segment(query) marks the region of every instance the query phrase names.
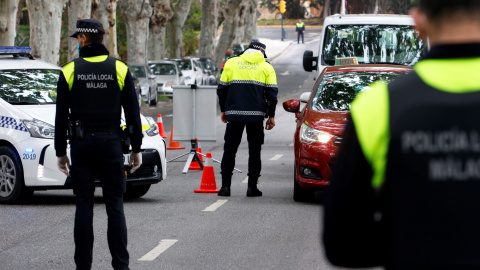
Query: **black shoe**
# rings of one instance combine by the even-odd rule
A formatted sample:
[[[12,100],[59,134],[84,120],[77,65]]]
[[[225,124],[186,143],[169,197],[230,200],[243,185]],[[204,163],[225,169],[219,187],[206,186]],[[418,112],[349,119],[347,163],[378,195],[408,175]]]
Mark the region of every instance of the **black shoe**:
[[[218,196],[230,196],[230,187],[226,186],[225,187],[221,187],[221,188],[218,193]]]
[[[253,188],[249,187],[247,190],[246,196],[249,197],[257,197],[262,196],[262,192],[257,188]]]

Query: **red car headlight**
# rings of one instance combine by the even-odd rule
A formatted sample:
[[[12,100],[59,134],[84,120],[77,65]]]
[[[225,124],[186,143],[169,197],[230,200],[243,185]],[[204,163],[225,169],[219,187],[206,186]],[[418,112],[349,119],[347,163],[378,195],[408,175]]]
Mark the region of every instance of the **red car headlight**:
[[[318,130],[308,126],[307,124],[303,123],[300,129],[300,140],[302,143],[311,144],[315,142],[318,142],[324,144],[330,141],[334,136],[335,135],[330,134],[330,133]]]

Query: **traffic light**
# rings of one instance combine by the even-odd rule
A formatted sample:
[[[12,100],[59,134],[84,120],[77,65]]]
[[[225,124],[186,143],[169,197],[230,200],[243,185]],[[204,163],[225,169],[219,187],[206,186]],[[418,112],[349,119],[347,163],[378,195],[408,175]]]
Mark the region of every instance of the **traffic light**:
[[[282,14],[285,13],[286,9],[286,4],[285,0],[280,0],[280,11]]]

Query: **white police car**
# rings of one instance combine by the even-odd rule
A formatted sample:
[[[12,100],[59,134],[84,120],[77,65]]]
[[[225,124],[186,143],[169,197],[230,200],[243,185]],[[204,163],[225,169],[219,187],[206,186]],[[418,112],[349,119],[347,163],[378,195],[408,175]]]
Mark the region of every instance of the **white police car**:
[[[71,179],[57,169],[57,160],[54,147],[54,131],[56,91],[56,87],[61,68],[33,58],[28,47],[0,47],[0,203],[15,203],[33,194],[34,190],[63,189],[71,189]],[[153,118],[141,116],[144,137],[142,144],[142,166],[134,174],[127,173],[127,186],[126,197],[135,198],[143,196],[149,189],[151,184],[157,183],[166,178],[165,141],[159,136],[157,124]],[[127,153],[124,158],[125,162],[129,161]]]

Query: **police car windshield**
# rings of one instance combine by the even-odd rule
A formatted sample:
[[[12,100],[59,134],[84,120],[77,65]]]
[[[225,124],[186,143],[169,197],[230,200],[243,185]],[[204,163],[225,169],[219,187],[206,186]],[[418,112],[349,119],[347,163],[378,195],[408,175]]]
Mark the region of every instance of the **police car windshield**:
[[[334,65],[336,57],[357,57],[359,63],[385,63],[407,65],[413,65],[422,57],[425,52],[425,45],[423,41],[417,37],[417,32],[411,26],[387,25],[329,25],[326,30],[323,53],[323,60],[328,65]]]
[[[56,95],[57,84],[60,72],[60,70],[34,69],[19,69],[15,70],[0,70],[0,97],[4,100],[12,104],[51,104],[56,102]]]
[[[398,72],[346,72],[344,73],[327,73],[323,75],[320,82],[315,90],[314,94],[310,103],[310,108],[317,111],[322,110],[345,111],[350,110],[350,104],[360,92],[366,91],[370,89],[369,85],[376,81],[381,80],[388,82],[400,75],[405,74]]]

